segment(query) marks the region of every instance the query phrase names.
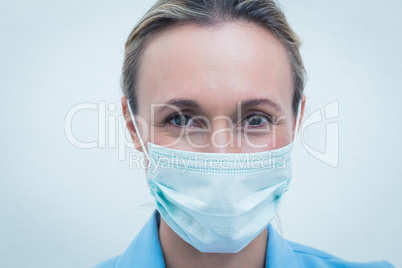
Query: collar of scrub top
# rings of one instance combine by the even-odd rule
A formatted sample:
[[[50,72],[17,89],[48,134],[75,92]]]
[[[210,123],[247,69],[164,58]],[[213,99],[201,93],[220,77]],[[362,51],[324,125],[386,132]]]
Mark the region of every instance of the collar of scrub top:
[[[163,255],[159,240],[158,231],[160,220],[160,214],[155,210],[150,219],[132,242],[124,253],[120,256],[115,265],[115,268],[136,267],[144,267],[163,268],[165,267]],[[290,267],[295,268],[299,267],[297,260],[292,248],[290,246],[273,228],[270,223],[268,226],[268,240],[266,256],[266,267]]]

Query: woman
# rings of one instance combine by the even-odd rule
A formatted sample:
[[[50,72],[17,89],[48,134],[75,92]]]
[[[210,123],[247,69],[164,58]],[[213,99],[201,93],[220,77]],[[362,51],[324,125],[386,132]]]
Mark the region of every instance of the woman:
[[[269,224],[276,214],[291,179],[291,156],[294,140],[303,116],[306,98],[303,92],[305,81],[305,71],[299,51],[300,42],[273,0],[159,0],[145,15],[131,33],[126,43],[122,85],[125,95],[122,99],[123,113],[136,148],[144,153],[147,160],[147,177],[149,188],[155,199],[157,209],[146,225],[123,254],[100,264],[97,267],[293,267],[393,267],[384,261],[364,264],[348,262],[312,248],[284,240]]]

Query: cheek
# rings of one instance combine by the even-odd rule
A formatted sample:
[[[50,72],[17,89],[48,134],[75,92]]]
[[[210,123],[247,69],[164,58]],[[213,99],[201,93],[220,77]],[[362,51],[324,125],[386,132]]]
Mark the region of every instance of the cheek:
[[[165,127],[161,127],[151,126],[149,129],[149,135],[148,137],[150,142],[155,144],[164,145],[168,145],[168,144],[177,142],[178,138],[179,136],[180,138],[180,132],[176,133],[174,133],[167,128]]]
[[[277,149],[283,147],[287,145],[291,142],[291,135],[292,137],[291,128],[288,124],[283,124],[285,125],[278,126],[274,134],[275,136],[274,138],[276,142],[275,146],[271,149]]]
[[[270,131],[265,134],[261,134],[249,133],[246,135],[242,135],[242,148],[244,152],[257,152],[261,151],[274,150],[285,146],[289,144],[291,140],[291,134],[290,127],[286,124],[278,125],[271,128]]]

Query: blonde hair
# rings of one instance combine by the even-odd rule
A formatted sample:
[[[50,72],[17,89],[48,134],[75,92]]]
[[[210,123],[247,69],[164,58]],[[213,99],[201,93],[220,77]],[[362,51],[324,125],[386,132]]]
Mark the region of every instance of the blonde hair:
[[[138,102],[136,96],[136,83],[141,62],[141,57],[145,47],[150,38],[172,26],[187,24],[195,24],[201,26],[218,26],[226,22],[238,21],[255,23],[264,27],[269,31],[282,43],[286,50],[288,55],[291,67],[294,89],[292,104],[293,115],[296,116],[299,104],[305,87],[306,73],[302,59],[299,50],[301,43],[298,37],[288,23],[283,13],[276,2],[272,0],[160,0],[155,3],[141,19],[134,28],[129,36],[125,45],[125,54],[122,75],[121,84],[123,92],[128,99],[134,114],[138,112]]]

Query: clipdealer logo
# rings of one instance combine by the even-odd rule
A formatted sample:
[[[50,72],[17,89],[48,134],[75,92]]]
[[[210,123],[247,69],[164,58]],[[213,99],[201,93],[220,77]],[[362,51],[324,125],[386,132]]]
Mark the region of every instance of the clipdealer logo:
[[[118,148],[118,160],[125,161],[127,156],[127,149],[135,149],[134,145],[126,127],[126,120],[122,114],[116,114],[117,106],[111,102],[108,106],[104,100],[97,103],[87,102],[74,105],[66,114],[64,122],[64,130],[65,136],[68,142],[75,147],[83,149],[106,148]],[[324,106],[324,109],[319,109],[307,116],[300,125],[301,143],[304,149],[316,159],[334,168],[339,165],[339,101],[337,100]],[[95,140],[89,141],[83,141],[73,133],[74,116],[79,116],[79,113],[88,110],[96,112],[98,117],[98,134]],[[325,121],[326,134],[324,151],[320,151],[314,148],[306,142],[306,130],[311,126],[317,124],[321,124]],[[130,169],[134,163],[138,164],[142,167],[147,165],[147,161],[142,157],[140,152],[129,153]],[[148,125],[144,118],[138,117],[139,123],[143,125]],[[143,128],[147,132],[149,128]],[[149,135],[146,132],[144,136]]]

